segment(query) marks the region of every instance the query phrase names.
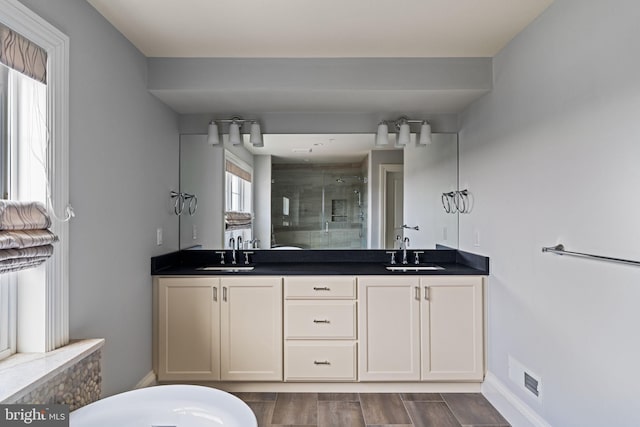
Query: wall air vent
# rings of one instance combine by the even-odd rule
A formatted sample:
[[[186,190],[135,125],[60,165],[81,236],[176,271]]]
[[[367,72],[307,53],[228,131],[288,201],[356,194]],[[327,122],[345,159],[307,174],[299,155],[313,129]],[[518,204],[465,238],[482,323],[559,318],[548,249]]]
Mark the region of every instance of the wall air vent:
[[[539,381],[530,375],[526,372],[524,372],[524,384],[525,388],[535,395],[536,397],[539,396]]]
[[[543,384],[541,376],[535,373],[510,355],[508,357],[508,371],[510,380],[526,393],[528,397],[529,397],[540,403],[542,402],[544,392],[543,389]]]

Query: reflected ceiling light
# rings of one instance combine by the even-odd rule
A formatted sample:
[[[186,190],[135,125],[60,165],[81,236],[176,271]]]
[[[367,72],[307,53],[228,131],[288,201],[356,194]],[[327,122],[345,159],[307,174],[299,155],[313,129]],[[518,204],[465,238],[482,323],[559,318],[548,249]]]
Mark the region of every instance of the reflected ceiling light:
[[[219,119],[211,120],[208,127],[208,143],[212,145],[216,145],[220,143],[219,130],[218,124],[222,125],[228,123],[228,128],[229,142],[234,145],[243,145],[242,126],[246,123],[250,123],[250,136],[249,141],[256,147],[263,147],[264,145],[260,125],[256,120],[246,120],[240,117],[234,117],[230,119]]]
[[[396,146],[406,146],[410,141],[410,135],[411,133],[410,124],[416,123],[420,123],[420,133],[417,141],[418,145],[424,145],[431,144],[431,127],[426,120],[414,120],[403,116],[393,121],[381,121],[378,125],[378,130],[376,135],[375,144],[377,146],[389,145],[388,133],[389,125],[392,125],[396,130]]]
[[[217,124],[213,121],[212,120],[209,124],[208,129],[208,144],[212,145],[216,145],[220,143],[218,128]]]

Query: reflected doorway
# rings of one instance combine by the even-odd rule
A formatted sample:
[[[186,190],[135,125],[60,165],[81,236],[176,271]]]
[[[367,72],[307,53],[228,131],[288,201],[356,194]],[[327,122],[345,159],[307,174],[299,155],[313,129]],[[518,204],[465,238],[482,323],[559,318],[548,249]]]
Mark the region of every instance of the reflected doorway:
[[[380,169],[381,184],[380,187],[383,191],[381,199],[381,210],[380,214],[382,227],[381,236],[384,236],[384,248],[394,249],[398,249],[404,237],[403,220],[404,190],[403,165],[397,164],[381,164]]]

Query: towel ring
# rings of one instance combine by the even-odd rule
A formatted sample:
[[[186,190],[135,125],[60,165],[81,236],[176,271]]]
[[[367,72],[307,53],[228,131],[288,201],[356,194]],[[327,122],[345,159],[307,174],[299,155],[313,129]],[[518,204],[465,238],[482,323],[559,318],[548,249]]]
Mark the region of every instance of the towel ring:
[[[190,216],[194,215],[197,209],[198,205],[198,200],[196,196],[194,195],[186,195],[189,199],[189,203],[188,210]]]
[[[451,205],[449,199],[449,195],[446,193],[442,193],[441,199],[442,205],[446,213],[451,213]]]
[[[173,191],[171,191],[171,198],[174,199],[175,197],[174,208],[174,213],[178,216],[180,216],[184,210],[185,204],[185,202],[184,193],[180,192],[180,193]]]
[[[443,208],[446,213],[470,213],[472,205],[472,203],[469,197],[469,193],[467,189],[460,191],[453,191],[446,193],[442,193],[441,197],[441,201]]]

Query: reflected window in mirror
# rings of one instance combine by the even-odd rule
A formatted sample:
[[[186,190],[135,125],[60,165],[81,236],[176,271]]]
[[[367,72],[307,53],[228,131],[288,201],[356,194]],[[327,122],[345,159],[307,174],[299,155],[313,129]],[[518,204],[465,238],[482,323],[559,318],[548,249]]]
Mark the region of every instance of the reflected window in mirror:
[[[253,241],[252,180],[253,171],[252,167],[231,154],[227,152],[225,162],[225,242],[229,245],[232,238],[237,243],[240,237],[241,243],[240,248],[253,247]]]

